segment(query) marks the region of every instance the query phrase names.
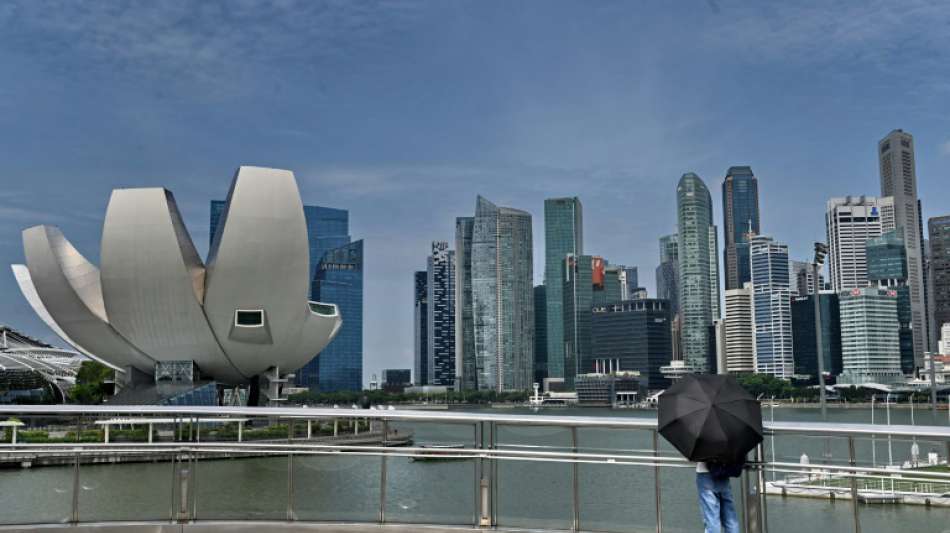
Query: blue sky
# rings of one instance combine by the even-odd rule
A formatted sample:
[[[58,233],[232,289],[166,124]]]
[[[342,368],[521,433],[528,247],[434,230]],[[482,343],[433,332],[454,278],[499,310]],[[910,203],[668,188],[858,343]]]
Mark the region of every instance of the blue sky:
[[[535,280],[543,273],[543,198],[578,194],[585,205],[585,251],[640,268],[642,283],[653,291],[659,236],[675,231],[675,184],[683,172],[696,171],[712,190],[721,226],[720,183],[729,165],[750,164],[759,178],[763,231],[790,245],[794,256],[807,258],[813,241],[822,238],[824,202],[831,196],[879,193],[875,142],[894,127],[915,134],[920,192],[926,217],[950,213],[950,5],[940,1],[791,2],[781,3],[710,0],[600,2],[411,2],[287,1],[285,2],[4,2],[0,12],[0,264],[22,262],[19,231],[37,223],[57,224],[86,256],[97,261],[101,224],[111,188],[162,185],[173,191],[199,250],[207,250],[209,200],[224,197],[234,168],[245,163],[295,170],[305,202],[350,209],[352,236],[366,239],[365,379],[384,368],[412,366],[412,271],[424,267],[429,240],[454,238],[454,217],[473,213],[476,194],[534,213]],[[0,321],[50,340],[55,339],[24,303],[8,270],[0,276]]]

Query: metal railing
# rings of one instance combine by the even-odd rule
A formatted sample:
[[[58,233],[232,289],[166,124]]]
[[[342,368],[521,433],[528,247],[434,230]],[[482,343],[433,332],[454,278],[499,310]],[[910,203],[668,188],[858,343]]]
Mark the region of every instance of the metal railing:
[[[468,467],[453,468],[457,481],[419,470],[409,475],[434,476],[424,483],[472,484],[458,493],[472,495],[469,519],[454,518],[450,525],[492,528],[509,525],[510,489],[505,483],[519,475],[548,475],[565,465],[568,496],[564,500],[567,519],[549,528],[576,531],[599,529],[585,524],[585,493],[603,489],[595,483],[582,486],[584,474],[622,468],[653,474],[652,523],[636,530],[677,530],[678,513],[670,513],[663,494],[670,490],[663,482],[683,481],[684,475],[662,473],[695,467],[663,443],[653,418],[571,416],[418,411],[297,408],[85,406],[0,406],[0,420],[14,417],[25,423],[20,430],[52,422],[67,428],[71,419],[78,442],[37,443],[23,442],[0,444],[0,463],[59,464],[69,470],[69,506],[65,524],[108,521],[111,516],[87,518],[83,508],[84,466],[133,462],[170,462],[167,516],[149,518],[172,523],[187,523],[210,519],[202,510],[206,503],[219,503],[216,495],[204,495],[199,484],[203,470],[220,469],[216,461],[251,457],[269,461],[286,461],[286,479],[279,479],[281,497],[274,496],[266,517],[296,521],[315,520],[298,491],[318,487],[323,479],[301,469],[307,465],[363,459],[379,460],[377,474],[362,472],[367,487],[359,491],[361,516],[332,517],[326,521],[405,523],[404,517],[390,515],[389,491],[400,488],[390,478],[396,460],[472,463],[471,481],[458,474]],[[779,422],[766,424],[767,434],[804,439],[834,441],[846,445],[846,454],[819,457],[816,463],[769,459],[764,445],[757,448],[736,487],[743,530],[749,533],[769,532],[769,494],[778,498],[799,493],[851,501],[850,531],[862,532],[862,502],[886,498],[910,498],[926,493],[905,488],[950,486],[950,471],[941,465],[930,469],[898,469],[861,464],[855,443],[884,438],[940,443],[950,458],[950,427]],[[83,442],[83,431],[112,418],[141,418],[146,425],[150,417],[172,427],[172,440],[149,442]],[[288,434],[263,441],[195,441],[191,428],[215,417],[248,419],[264,426],[287,423]],[[471,442],[434,446],[407,442],[405,428],[418,428],[425,424],[470,430]],[[358,429],[359,421],[378,430],[372,433],[377,442],[355,443],[333,439],[316,442],[311,437],[312,423],[337,426],[341,420]],[[621,432],[619,440],[633,445],[599,447],[581,442],[585,431]],[[559,443],[543,435],[521,440],[502,435],[507,431],[526,431],[531,428],[559,430]],[[924,496],[927,505],[950,504],[950,489],[946,493]],[[527,514],[517,525],[535,527],[547,517]],[[294,427],[305,422],[306,436],[300,436]],[[237,484],[271,481],[250,477]],[[21,475],[15,482],[29,484],[29,478]],[[0,513],[0,525],[5,525],[7,513]],[[261,519],[249,513],[240,520]],[[0,470],[0,481],[11,472]],[[393,446],[397,434],[402,446]],[[270,469],[272,478],[283,476]],[[668,499],[682,499],[682,492]]]

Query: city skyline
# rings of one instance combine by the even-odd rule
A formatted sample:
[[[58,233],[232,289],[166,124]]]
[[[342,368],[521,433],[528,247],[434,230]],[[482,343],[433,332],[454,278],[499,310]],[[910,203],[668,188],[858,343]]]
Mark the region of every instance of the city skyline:
[[[167,185],[191,199],[179,206],[202,256],[206,253],[208,201],[221,196],[210,177],[231,171],[236,163],[251,162],[296,170],[304,202],[349,209],[353,234],[366,237],[366,382],[383,368],[408,367],[412,357],[411,316],[392,317],[386,301],[412,302],[411,274],[419,251],[434,239],[453,241],[453,217],[468,210],[478,192],[533,213],[535,285],[541,282],[544,198],[578,195],[586,205],[585,225],[613,230],[587,233],[585,248],[647,272],[658,264],[657,238],[675,231],[675,182],[684,171],[695,171],[715,190],[729,166],[750,165],[758,177],[763,228],[789,246],[793,259],[809,259],[812,241],[824,240],[823,207],[830,196],[880,195],[876,142],[896,127],[914,133],[917,179],[925,219],[947,214],[950,138],[942,118],[950,113],[939,67],[950,53],[944,11],[923,5],[883,7],[875,16],[853,5],[809,6],[676,5],[663,12],[618,6],[579,10],[563,3],[547,7],[557,17],[539,19],[530,5],[508,18],[495,6],[469,6],[455,17],[450,8],[435,6],[431,13],[380,11],[374,29],[346,34],[317,23],[302,42],[272,30],[282,23],[320,19],[310,10],[274,13],[267,25],[253,9],[229,22],[181,7],[155,6],[139,19],[77,5],[56,14],[25,4],[0,12],[0,56],[19,83],[5,89],[0,120],[7,132],[0,153],[7,165],[0,214],[0,258],[6,264],[20,262],[18,232],[53,215],[82,253],[95,260],[105,195],[114,187]],[[18,297],[0,303],[0,320],[45,339],[56,340]],[[210,56],[192,54],[187,46],[157,50],[140,46],[145,36],[205,46]],[[568,29],[556,20],[569,20],[588,35],[582,45],[554,38]],[[96,24],[118,39],[100,49],[83,29]],[[893,32],[923,35],[914,54],[904,54]],[[462,39],[490,28],[497,37],[490,45]],[[367,15],[344,5],[339,16],[354,22]],[[16,294],[15,280],[7,274],[0,279],[3,294]],[[239,47],[227,36],[249,33],[274,39],[248,39]],[[157,22],[185,17],[194,23],[172,29]],[[912,79],[914,98],[894,99],[905,90]],[[823,32],[826,23],[851,28],[841,32]],[[642,283],[655,295],[652,276],[642,275]],[[23,46],[32,39],[50,44],[48,48]],[[715,214],[723,210],[718,194],[712,194]],[[572,70],[582,75],[567,80],[561,73]],[[535,22],[526,34],[523,20]]]

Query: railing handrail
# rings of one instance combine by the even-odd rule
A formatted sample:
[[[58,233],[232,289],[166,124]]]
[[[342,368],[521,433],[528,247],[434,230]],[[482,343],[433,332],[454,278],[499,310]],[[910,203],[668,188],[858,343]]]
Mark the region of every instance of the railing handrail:
[[[0,417],[17,415],[32,416],[158,415],[184,419],[200,416],[238,416],[298,419],[360,418],[387,421],[408,421],[470,424],[488,422],[504,425],[557,426],[569,428],[605,428],[657,430],[656,418],[604,416],[561,416],[530,414],[507,414],[460,412],[456,411],[438,412],[423,410],[391,410],[299,407],[236,407],[81,405],[12,405],[0,407]],[[773,422],[763,421],[766,434],[805,434],[815,436],[861,437],[880,436],[913,437],[924,439],[950,440],[950,427],[922,425],[879,425],[848,423],[806,422]]]

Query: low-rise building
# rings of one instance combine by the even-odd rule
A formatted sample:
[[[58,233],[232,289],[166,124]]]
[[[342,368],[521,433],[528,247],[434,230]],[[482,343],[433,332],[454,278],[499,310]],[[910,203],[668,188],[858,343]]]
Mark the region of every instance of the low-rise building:
[[[643,380],[638,372],[626,372],[622,371],[611,373],[591,373],[578,375],[575,380],[575,387],[577,395],[577,399],[580,404],[617,406],[622,405],[634,405],[647,398],[647,389]]]

